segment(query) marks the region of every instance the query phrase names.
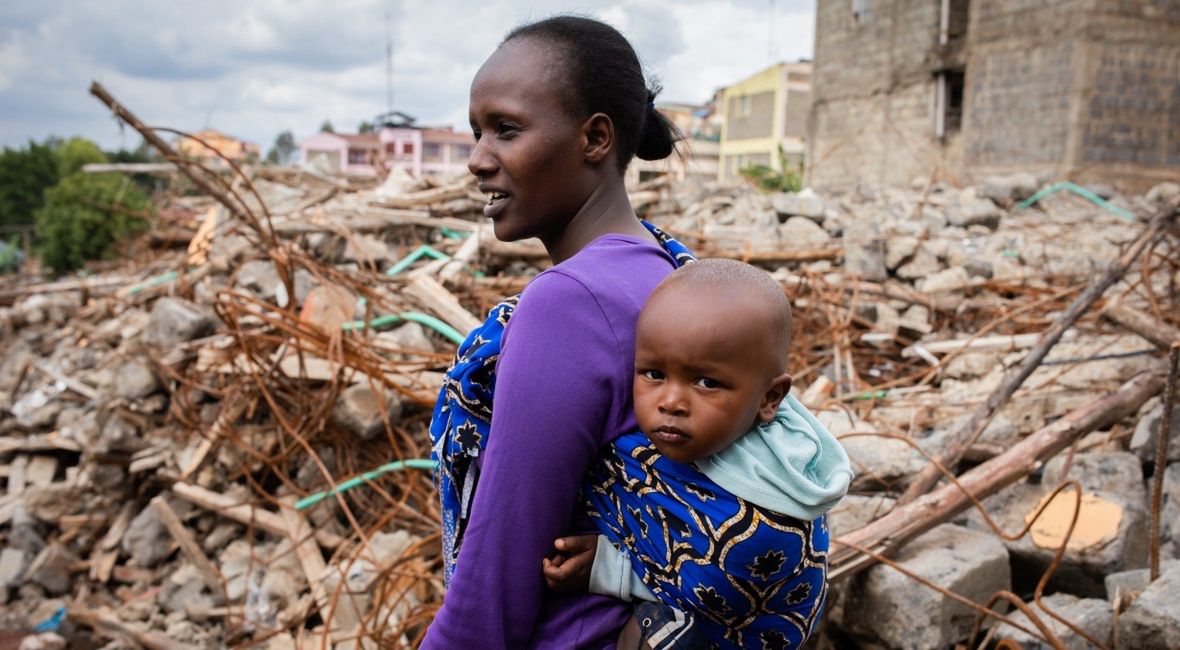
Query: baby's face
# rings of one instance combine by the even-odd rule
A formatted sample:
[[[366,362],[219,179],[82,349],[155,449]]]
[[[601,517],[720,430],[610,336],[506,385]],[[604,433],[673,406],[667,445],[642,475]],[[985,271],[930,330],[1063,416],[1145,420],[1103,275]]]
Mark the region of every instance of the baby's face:
[[[742,305],[741,298],[711,297],[707,300],[694,299],[674,291],[662,291],[653,296],[643,310],[637,327],[634,393],[635,411],[639,426],[662,454],[676,462],[689,463],[721,451],[751,429],[760,419],[768,401],[773,401],[770,415],[782,395],[767,394],[775,377],[775,360],[765,335],[758,330],[758,322]]]

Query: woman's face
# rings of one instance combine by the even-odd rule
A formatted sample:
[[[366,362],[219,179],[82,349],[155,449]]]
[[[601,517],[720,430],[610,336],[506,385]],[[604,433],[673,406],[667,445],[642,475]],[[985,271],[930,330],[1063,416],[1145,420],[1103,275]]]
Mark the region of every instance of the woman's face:
[[[479,179],[479,189],[490,198],[483,212],[492,220],[496,238],[506,242],[537,236],[548,245],[556,241],[591,194],[597,182],[585,158],[587,139],[582,122],[568,113],[570,87],[551,45],[524,36],[503,44],[482,66],[472,83],[468,116],[477,141],[467,166]]]

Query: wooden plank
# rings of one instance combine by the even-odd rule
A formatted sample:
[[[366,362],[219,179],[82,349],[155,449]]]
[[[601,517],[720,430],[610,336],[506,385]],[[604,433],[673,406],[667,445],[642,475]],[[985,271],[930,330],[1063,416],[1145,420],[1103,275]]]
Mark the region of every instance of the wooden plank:
[[[1153,316],[1127,306],[1121,305],[1116,301],[1112,301],[1102,310],[1102,315],[1109,320],[1141,336],[1162,349],[1168,350],[1174,342],[1180,341],[1180,329],[1157,319]]]
[[[223,583],[222,577],[216,566],[208,558],[192,534],[183,524],[175,512],[162,496],[157,496],[151,500],[151,505],[172,537],[177,543],[184,554],[195,566],[205,582],[212,592],[216,594],[222,591]]]
[[[48,485],[52,482],[58,467],[58,461],[55,457],[43,455],[32,456],[26,471],[26,485],[39,487]]]
[[[7,489],[7,494],[11,496],[20,496],[24,491],[26,486],[29,455],[18,455],[14,460],[11,466]]]
[[[196,505],[243,524],[252,525],[278,537],[287,536],[287,525],[278,514],[240,502],[234,498],[188,483],[176,482],[172,487],[174,494]]]
[[[457,330],[464,335],[481,325],[481,321],[464,308],[454,296],[434,278],[427,276],[412,277],[407,286],[407,292],[423,305]]]

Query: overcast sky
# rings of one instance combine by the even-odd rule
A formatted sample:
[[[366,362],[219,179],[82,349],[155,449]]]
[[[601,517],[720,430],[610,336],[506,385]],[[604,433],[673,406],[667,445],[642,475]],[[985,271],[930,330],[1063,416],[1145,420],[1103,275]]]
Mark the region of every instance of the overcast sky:
[[[663,101],[704,102],[715,89],[752,74],[774,61],[812,57],[815,0],[583,0],[525,3],[496,0],[208,0],[182,3],[145,0],[8,0],[0,8],[0,145],[17,146],[52,135],[89,137],[105,148],[135,147],[141,138],[129,129],[121,131],[105,107],[87,93],[90,80],[97,80],[148,124],[194,131],[210,126],[259,144],[265,153],[280,130],[291,129],[298,140],[314,133],[325,118],[343,133],[386,109],[386,13],[390,14],[394,49],[394,105],[425,124],[465,127],[469,81],[508,29],[522,22],[562,12],[588,13],[609,21],[631,39],[647,69],[664,83]]]

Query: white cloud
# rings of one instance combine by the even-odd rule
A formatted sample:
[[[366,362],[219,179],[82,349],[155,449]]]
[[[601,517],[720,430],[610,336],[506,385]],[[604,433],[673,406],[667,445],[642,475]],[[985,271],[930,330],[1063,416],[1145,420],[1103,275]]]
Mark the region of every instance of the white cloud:
[[[18,145],[53,134],[88,136],[106,147],[135,147],[139,135],[119,130],[105,108],[86,93],[94,78],[148,123],[196,131],[207,124],[268,147],[280,130],[292,129],[298,138],[312,134],[325,118],[344,131],[386,109],[385,13],[393,14],[395,105],[426,123],[465,127],[467,94],[472,76],[510,28],[527,21],[570,10],[600,16],[620,28],[632,41],[646,66],[664,82],[664,100],[705,101],[716,87],[739,80],[770,63],[767,41],[771,1],[763,0],[582,0],[577,7],[542,1],[525,8],[508,0],[405,2],[394,0],[250,0],[208,0],[202,3],[165,3],[146,0],[46,0],[0,9],[0,145]],[[780,60],[811,56],[814,0],[778,0],[774,18],[774,41]]]

